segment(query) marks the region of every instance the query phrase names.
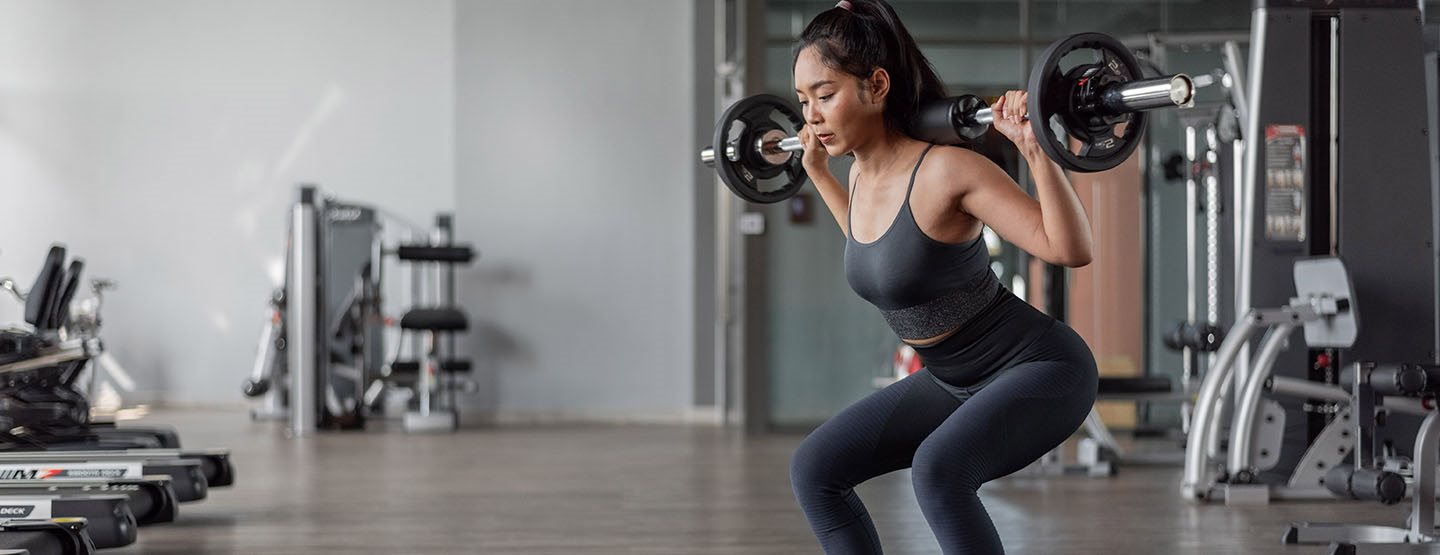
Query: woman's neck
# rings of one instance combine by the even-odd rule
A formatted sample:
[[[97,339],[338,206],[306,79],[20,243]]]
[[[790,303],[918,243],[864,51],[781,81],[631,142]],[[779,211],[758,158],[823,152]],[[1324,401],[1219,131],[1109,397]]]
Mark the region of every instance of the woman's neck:
[[[908,158],[905,147],[914,140],[903,134],[886,128],[881,132],[876,134],[872,140],[856,146],[852,151],[862,174],[870,176],[884,175],[890,173],[903,159]]]

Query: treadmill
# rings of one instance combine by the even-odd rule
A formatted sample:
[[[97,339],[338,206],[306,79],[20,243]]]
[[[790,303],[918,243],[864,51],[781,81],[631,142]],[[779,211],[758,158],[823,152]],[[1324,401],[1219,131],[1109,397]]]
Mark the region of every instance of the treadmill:
[[[96,548],[89,534],[86,520],[82,518],[59,518],[48,520],[0,520],[0,550],[4,550],[5,555],[25,554],[32,555],[92,555]]]

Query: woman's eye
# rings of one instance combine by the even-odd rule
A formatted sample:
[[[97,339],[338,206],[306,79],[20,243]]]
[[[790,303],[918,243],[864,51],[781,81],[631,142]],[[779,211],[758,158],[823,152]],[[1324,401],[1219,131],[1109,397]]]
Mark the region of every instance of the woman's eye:
[[[820,100],[825,101],[831,98],[834,95],[825,95],[819,97]]]

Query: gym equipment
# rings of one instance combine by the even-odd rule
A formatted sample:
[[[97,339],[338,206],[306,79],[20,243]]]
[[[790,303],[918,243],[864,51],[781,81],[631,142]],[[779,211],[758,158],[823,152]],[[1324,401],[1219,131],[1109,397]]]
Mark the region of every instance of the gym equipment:
[[[102,494],[115,494],[127,496],[127,502],[139,526],[174,521],[178,513],[177,498],[167,476],[148,476],[143,479],[99,479],[66,481],[44,480],[37,481],[15,480],[0,480],[0,498],[11,496],[23,497],[28,496]]]
[[[286,283],[282,293],[276,294],[285,316],[280,319],[287,356],[283,362],[290,377],[288,396],[291,432],[299,437],[315,429],[359,429],[364,427],[363,396],[370,380],[381,373],[381,358],[377,349],[383,342],[381,321],[378,252],[381,228],[377,212],[369,207],[323,198],[314,186],[301,186],[291,216]]]
[[[1161,338],[1167,348],[1175,350],[1191,349],[1197,352],[1216,352],[1226,335],[1220,326],[1209,323],[1187,321],[1178,323]]]
[[[287,345],[283,326],[285,310],[285,288],[272,291],[257,350],[257,354],[250,377],[243,383],[242,392],[247,398],[261,398],[259,405],[251,409],[251,418],[256,420],[285,418],[288,414],[288,392],[283,390],[288,386],[283,378],[286,374],[284,356]]]
[[[164,453],[146,454],[143,449],[132,452],[44,452],[0,454],[0,480],[38,482],[92,482],[98,479],[111,480],[150,480],[157,475],[167,480],[177,502],[197,501],[207,497],[210,485],[201,461],[168,457]]]
[[[1144,80],[1139,62],[1119,41],[1100,33],[1082,33],[1050,45],[1030,76],[1028,109],[1029,119],[1041,148],[1062,167],[1077,172],[1100,172],[1122,163],[1140,143],[1146,125],[1144,111],[1190,105],[1196,85],[1187,75],[1179,74]],[[756,95],[737,102],[722,113],[711,144],[724,146],[721,152],[714,146],[701,150],[700,161],[716,169],[722,181],[740,197],[755,203],[775,203],[792,197],[807,179],[797,152],[804,150],[797,136],[805,121],[789,102],[774,95]],[[963,144],[981,137],[993,122],[994,114],[985,101],[973,95],[958,95],[921,108],[918,138],[936,144]],[[1094,61],[1067,68],[1061,63],[1070,53],[1090,50]],[[1069,140],[1080,141],[1080,152],[1070,153]],[[761,182],[782,177],[777,188]]]
[[[120,408],[118,389],[133,390],[133,380],[106,351],[99,340],[100,314],[104,291],[116,287],[113,281],[100,279],[91,281],[92,298],[72,303],[73,295],[78,289],[83,262],[77,259],[71,262],[69,272],[59,272],[65,256],[64,246],[54,245],[47,259],[46,265],[31,292],[41,303],[49,294],[52,308],[30,322],[40,333],[27,335],[38,340],[48,333],[86,341],[86,350],[75,358],[62,361],[71,365],[59,373],[58,379],[66,388],[51,384],[52,391],[32,390],[11,396],[6,405],[12,412],[24,409],[14,404],[23,401],[32,405],[49,396],[52,402],[73,402],[74,406],[66,414],[69,421],[41,421],[21,419],[40,431],[62,425],[78,435],[92,435],[96,441],[106,443],[108,447],[153,447],[176,448],[180,446],[179,436],[172,427],[119,427],[113,419],[97,419],[92,401],[98,394],[103,395],[111,413]],[[22,303],[30,304],[28,296],[17,289],[9,278],[0,279],[0,286],[9,291]],[[81,438],[69,437],[64,442],[72,442]],[[25,357],[18,357],[10,362],[23,361]],[[44,410],[55,410],[52,405]],[[41,381],[46,381],[42,372]]]
[[[1245,158],[1236,195],[1236,313],[1243,314],[1215,357],[1197,406],[1181,492],[1189,500],[1225,498],[1226,502],[1265,502],[1272,498],[1329,497],[1327,473],[1355,455],[1346,434],[1353,434],[1353,423],[1375,419],[1374,410],[1335,384],[1344,368],[1355,360],[1379,359],[1433,361],[1437,347],[1434,186],[1436,144],[1425,139],[1435,122],[1434,57],[1422,38],[1421,14],[1416,3],[1340,1],[1322,7],[1270,1],[1255,4],[1249,94],[1232,103],[1242,126]],[[1283,281],[1256,277],[1277,275],[1300,259],[1315,255],[1343,257],[1348,276],[1342,288],[1323,286],[1333,297],[1301,298]],[[1374,431],[1394,445],[1394,457],[1409,456],[1418,414],[1428,413],[1388,398],[1383,403],[1386,425]],[[1345,325],[1357,297],[1384,312],[1374,312],[1346,338],[1338,333],[1316,337],[1312,328]],[[1246,339],[1265,327],[1272,329],[1252,362],[1245,353]],[[1306,433],[1281,433],[1279,443],[1265,437],[1269,428],[1286,419]],[[1308,348],[1284,349],[1290,331],[1304,324]],[[1394,492],[1374,489],[1394,482],[1362,471],[1360,481],[1371,480],[1373,496],[1390,498]],[[1339,475],[1353,494],[1357,475]],[[1362,99],[1385,96],[1383,107]],[[1400,128],[1378,124],[1386,120],[1405,122]],[[1227,65],[1234,64],[1233,48],[1227,46]],[[1366,61],[1382,57],[1388,62],[1379,66]]]
[[[95,546],[91,539],[85,519],[77,518],[58,518],[46,520],[0,520],[0,549],[19,551],[23,554],[36,555],[89,555],[95,552]]]
[[[1031,73],[1028,109],[1032,127],[1042,149],[1062,167],[1081,172],[1097,172],[1115,167],[1128,158],[1141,141],[1146,125],[1146,110],[1190,105],[1196,84],[1184,74],[1142,80],[1143,72],[1133,53],[1118,41],[1101,33],[1081,33],[1051,45],[1039,58]],[[1063,70],[1062,61],[1071,52],[1091,50],[1095,62]],[[1070,139],[1078,140],[1082,146],[1078,153],[1071,153]],[[1055,133],[1053,126],[1058,126],[1064,133]],[[1117,133],[1118,124],[1127,124]]]
[[[0,514],[9,518],[26,519],[83,518],[87,523],[87,531],[96,548],[109,548],[126,546],[136,542],[138,526],[135,517],[128,504],[128,496],[121,494],[61,494],[57,495],[28,495],[20,496],[0,495]]]
[[[112,425],[91,426],[87,400],[74,381],[86,363],[102,350],[98,336],[82,335],[68,326],[68,307],[79,282],[82,261],[74,260],[64,272],[65,248],[57,244],[51,248],[34,287],[25,295],[18,295],[25,301],[27,321],[35,327],[33,332],[5,330],[0,336],[33,340],[40,346],[27,358],[18,358],[0,366],[0,406],[4,415],[0,435],[0,465],[17,462],[42,464],[75,461],[78,455],[85,462],[107,461],[105,450],[120,452],[125,460],[136,459],[160,464],[172,478],[182,500],[201,499],[210,486],[220,487],[233,484],[234,469],[226,450],[189,451],[145,449],[179,442],[172,429],[122,429]],[[123,470],[124,478],[142,478],[139,465]],[[86,474],[87,468],[74,468],[83,476],[122,477],[118,474]],[[175,460],[193,459],[193,469]],[[6,288],[18,293],[12,284]],[[200,474],[198,481],[191,473]]]
[[[21,295],[11,282],[7,288],[24,303],[26,322],[34,326],[34,330],[0,330],[8,342],[19,345],[0,367],[0,409],[6,418],[21,426],[38,441],[83,433],[89,416],[88,403],[82,394],[71,387],[74,378],[87,361],[102,350],[97,337],[68,337],[65,328],[69,305],[84,267],[83,261],[74,260],[65,268],[66,251],[61,245],[51,246],[35,284],[27,295]]]
[[[1184,496],[1195,499],[1223,497],[1228,504],[1264,504],[1273,499],[1326,499],[1335,484],[1331,472],[1351,456],[1349,440],[1353,423],[1372,420],[1375,407],[1354,407],[1343,387],[1272,375],[1275,361],[1295,326],[1305,326],[1307,344],[1313,348],[1349,348],[1358,333],[1353,293],[1343,265],[1332,257],[1295,262],[1298,297],[1285,307],[1251,311],[1237,323],[1234,333],[1224,342],[1197,399],[1196,419],[1187,449]],[[1264,392],[1274,397],[1307,399],[1327,405],[1327,411],[1335,415],[1311,443],[1285,484],[1264,484],[1259,473],[1276,467],[1287,416],[1277,401],[1261,399]],[[1248,375],[1239,383],[1229,435],[1228,452],[1223,452],[1219,438],[1225,421],[1221,411],[1227,405],[1225,396],[1239,349],[1260,329],[1270,329]],[[1391,413],[1425,415],[1429,410],[1415,403],[1390,402],[1379,406]]]
[[[1285,307],[1252,310],[1236,321],[1205,376],[1195,403],[1194,419],[1187,442],[1182,494],[1188,499],[1208,499],[1221,496],[1230,504],[1263,504],[1272,499],[1326,499],[1325,474],[1349,457],[1346,432],[1354,413],[1337,399],[1337,417],[1319,434],[1285,484],[1260,484],[1259,473],[1277,466],[1286,416],[1278,402],[1260,398],[1263,392],[1298,395],[1302,398],[1324,396],[1326,385],[1271,377],[1274,364],[1296,326],[1303,326],[1309,348],[1350,348],[1358,335],[1358,319],[1354,291],[1344,264],[1337,258],[1325,257],[1294,261],[1293,272],[1297,296]],[[1226,393],[1235,379],[1234,364],[1242,348],[1260,330],[1268,330],[1249,373],[1239,381],[1227,454],[1222,451],[1221,440]]]
[[[383,321],[379,309],[379,243],[381,225],[378,212],[372,208],[323,197],[317,187],[301,185],[292,208],[286,255],[285,285],[271,296],[271,314],[261,335],[260,350],[251,378],[243,390],[250,397],[263,397],[263,408],[251,414],[257,418],[290,418],[290,432],[298,437],[319,429],[361,429],[365,423],[363,398],[366,386],[382,372]]]
[[[446,350],[442,346],[442,336],[449,341],[449,352],[453,353],[453,336],[468,329],[468,318],[455,304],[454,265],[467,264],[474,260],[474,253],[468,246],[452,246],[451,226],[447,217],[441,223],[435,245],[407,245],[397,248],[397,257],[416,266],[417,275],[423,272],[423,266],[435,266],[437,271],[444,267],[443,299],[434,306],[412,308],[400,319],[401,330],[424,332],[426,348],[423,363],[411,363],[396,361],[392,366],[392,373],[411,371],[417,376],[416,384],[419,406],[416,412],[407,412],[404,418],[404,426],[407,431],[450,431],[458,426],[458,408],[454,393],[454,384],[444,378],[454,373],[469,370],[469,361],[443,358]],[[437,389],[442,393],[440,406],[434,403]]]
[[[775,95],[762,94],[743,99],[722,112],[712,144],[726,145],[724,158],[717,158],[713,146],[702,150],[700,156],[703,163],[716,169],[721,179],[734,193],[748,201],[759,203],[775,203],[792,197],[801,189],[807,177],[800,158],[792,153],[804,150],[797,135],[804,124],[801,115],[787,101]],[[760,180],[772,178],[783,175],[784,179],[778,188],[763,189]]]
[[[363,429],[368,417],[381,413],[382,400],[393,388],[409,379],[424,409],[428,410],[430,383],[421,384],[420,364],[386,353],[386,329],[391,319],[384,314],[384,258],[390,254],[407,261],[424,261],[443,265],[470,262],[476,255],[469,246],[452,244],[453,218],[441,213],[434,229],[425,230],[371,206],[334,199],[312,185],[301,185],[291,212],[286,260],[285,285],[273,294],[250,379],[243,385],[246,396],[261,398],[260,406],[251,412],[254,418],[289,418],[288,433],[300,437],[321,429]],[[418,303],[429,284],[445,280],[429,280],[419,264],[410,279],[412,301]],[[450,357],[443,366],[450,385],[460,381],[454,374],[470,370],[469,361]],[[384,231],[389,224],[409,233],[402,246],[387,249]],[[415,329],[407,324],[434,324],[408,316],[400,319],[401,329]],[[453,271],[445,275],[449,297],[445,304],[453,307]]]
[[[1394,553],[1440,554],[1440,537],[1436,528],[1437,467],[1440,463],[1440,412],[1429,410],[1414,441],[1415,464],[1396,464],[1381,457],[1384,443],[1376,432],[1381,421],[1377,418],[1357,419],[1352,429],[1355,464],[1335,468],[1326,476],[1326,486],[1337,496],[1393,504],[1405,497],[1407,488],[1413,483],[1412,503],[1405,527],[1332,523],[1299,522],[1291,525],[1281,540],[1287,544],[1330,544],[1332,554]],[[1345,380],[1350,384],[1354,405],[1368,415],[1370,408],[1384,406],[1387,397],[1434,398],[1440,389],[1440,366],[1429,364],[1383,364],[1360,360],[1346,369]]]

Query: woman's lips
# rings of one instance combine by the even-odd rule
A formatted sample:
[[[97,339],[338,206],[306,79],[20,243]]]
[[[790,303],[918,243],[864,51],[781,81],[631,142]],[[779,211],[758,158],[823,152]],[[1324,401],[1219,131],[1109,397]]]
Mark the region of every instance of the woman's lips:
[[[828,145],[834,140],[835,134],[823,133],[816,136],[823,144]]]

